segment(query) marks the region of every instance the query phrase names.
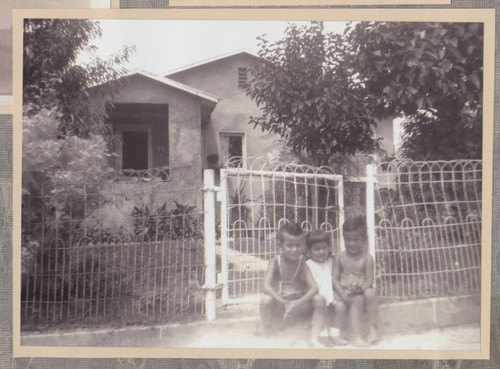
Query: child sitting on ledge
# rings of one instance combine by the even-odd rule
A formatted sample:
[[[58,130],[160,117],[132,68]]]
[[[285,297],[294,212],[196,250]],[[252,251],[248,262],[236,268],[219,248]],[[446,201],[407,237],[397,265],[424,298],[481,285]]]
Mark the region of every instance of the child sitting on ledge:
[[[323,302],[323,319],[322,324],[327,330],[327,335],[332,343],[336,345],[346,345],[347,341],[339,336],[340,331],[339,329],[342,322],[342,317],[346,313],[338,308],[345,308],[344,304],[338,305],[334,296],[332,284],[332,272],[333,260],[331,254],[331,237],[329,233],[321,230],[314,230],[306,235],[307,256],[311,258],[305,262],[307,264],[319,289],[319,294]],[[315,332],[311,334],[320,334],[319,330]],[[318,306],[319,311],[321,306]]]
[[[311,338],[313,346],[321,346],[317,340],[323,317],[322,312],[325,302],[318,294],[318,288],[305,262],[305,237],[300,225],[293,223],[289,223],[280,227],[277,236],[277,247],[280,254],[270,261],[264,279],[264,292],[260,300],[260,317],[267,334],[274,334],[283,327],[283,323],[290,318],[295,318],[299,316],[310,317],[312,312],[312,325]]]
[[[378,312],[377,293],[373,287],[374,279],[374,260],[367,250],[367,230],[365,217],[357,217],[346,220],[343,226],[343,235],[346,249],[335,260],[333,271],[333,288],[341,301],[337,302],[339,310],[347,311],[349,316],[347,321],[344,316],[342,326],[350,326],[350,342],[356,346],[367,346],[378,341]],[[368,326],[367,342],[363,339],[361,334],[363,322]]]

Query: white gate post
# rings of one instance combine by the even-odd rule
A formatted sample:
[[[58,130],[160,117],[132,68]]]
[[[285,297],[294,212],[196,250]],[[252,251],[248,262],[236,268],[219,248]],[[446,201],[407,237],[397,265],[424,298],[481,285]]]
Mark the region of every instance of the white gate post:
[[[220,218],[221,226],[221,271],[222,279],[221,277],[222,289],[222,303],[227,306],[229,298],[228,281],[228,242],[227,238],[228,224],[227,192],[227,177],[225,168],[220,170],[221,186],[221,190],[218,194],[221,208]]]
[[[369,252],[375,262],[375,244],[376,240],[375,229],[375,187],[374,183],[375,169],[372,163],[366,166],[366,173],[367,177],[366,184],[366,217],[368,236],[368,242]]]
[[[345,250],[345,244],[343,236],[343,226],[345,219],[345,215],[344,210],[345,212],[344,199],[344,194],[343,177],[341,177],[341,178],[338,182],[338,187],[337,191],[338,201],[337,200],[339,214],[338,219],[339,228],[339,232],[340,250],[341,252]]]
[[[207,287],[205,290],[205,311],[206,319],[210,321],[215,319],[216,313],[216,294],[215,290],[216,282],[216,252],[215,247],[216,243],[215,222],[215,199],[214,176],[214,170],[208,169],[204,171],[203,182],[204,188],[204,218],[205,268],[205,286]]]

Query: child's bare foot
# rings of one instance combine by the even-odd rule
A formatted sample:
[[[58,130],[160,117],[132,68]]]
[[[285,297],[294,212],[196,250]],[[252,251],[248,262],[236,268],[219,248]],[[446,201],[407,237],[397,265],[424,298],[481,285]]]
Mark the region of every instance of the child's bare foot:
[[[380,339],[377,329],[375,327],[371,327],[370,330],[369,334],[367,339],[369,344],[373,344],[377,343]]]
[[[348,341],[339,336],[330,336],[330,340],[334,345],[339,346],[344,346],[348,344]]]
[[[351,342],[352,344],[353,345],[357,347],[368,347],[369,345],[366,341],[361,338],[356,338]]]
[[[329,337],[329,331],[326,329],[325,329],[319,333],[319,337]]]

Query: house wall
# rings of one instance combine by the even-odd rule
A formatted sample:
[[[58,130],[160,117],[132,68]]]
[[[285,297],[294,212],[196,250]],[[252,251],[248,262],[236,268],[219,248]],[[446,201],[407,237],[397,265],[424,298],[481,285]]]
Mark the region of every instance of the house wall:
[[[238,87],[238,68],[243,67],[250,68],[258,59],[245,53],[233,56],[186,70],[166,77],[218,96],[220,100],[212,113],[210,121],[206,123],[205,132],[205,147],[204,164],[206,168],[206,156],[213,154],[219,154],[218,143],[218,132],[244,132],[246,137],[247,157],[254,157],[262,156],[274,150],[279,151],[279,137],[263,132],[258,128],[254,129],[253,125],[249,124],[250,116],[257,116],[261,114],[260,110],[252,100],[246,94],[244,89]],[[220,166],[225,164],[219,161]]]
[[[117,185],[112,188],[112,192],[120,192],[127,193],[127,199],[103,208],[88,222],[98,222],[112,231],[116,229],[130,227],[130,215],[134,206],[138,207],[147,205],[151,208],[161,207],[163,203],[168,202],[168,210],[175,207],[174,200],[182,204],[188,204],[196,207],[199,212],[202,208],[202,198],[201,193],[202,181],[201,154],[202,150],[201,121],[201,102],[200,98],[171,87],[143,76],[133,75],[125,80],[111,100],[116,103],[151,104],[168,104],[168,124],[157,132],[153,131],[153,166],[164,165],[166,157],[170,168],[170,173],[168,181],[160,185],[146,182],[142,183],[138,195],[130,193],[129,184]],[[96,94],[93,103],[103,108],[105,99]],[[161,144],[168,148],[168,154],[160,154],[157,149]],[[138,124],[151,124],[151,122],[138,120]],[[163,142],[162,138],[168,137],[168,142]]]

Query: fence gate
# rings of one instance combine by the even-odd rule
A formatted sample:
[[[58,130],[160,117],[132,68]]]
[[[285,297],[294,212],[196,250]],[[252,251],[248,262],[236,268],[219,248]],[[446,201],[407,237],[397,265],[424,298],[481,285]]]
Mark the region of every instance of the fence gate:
[[[220,215],[220,233],[221,244],[217,253],[220,261],[218,272],[219,281],[222,285],[222,304],[239,303],[249,301],[256,301],[262,287],[261,282],[269,260],[276,255],[276,233],[282,223],[297,222],[306,231],[317,228],[330,232],[334,251],[341,249],[342,238],[340,225],[343,221],[343,187],[342,176],[334,174],[329,168],[317,168],[303,165],[263,163],[255,160],[246,167],[229,165],[221,170]]]

